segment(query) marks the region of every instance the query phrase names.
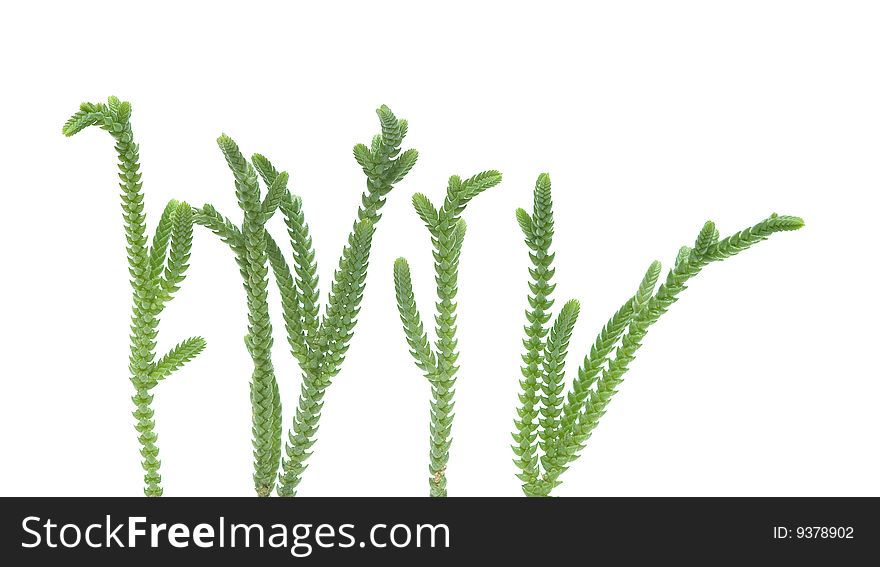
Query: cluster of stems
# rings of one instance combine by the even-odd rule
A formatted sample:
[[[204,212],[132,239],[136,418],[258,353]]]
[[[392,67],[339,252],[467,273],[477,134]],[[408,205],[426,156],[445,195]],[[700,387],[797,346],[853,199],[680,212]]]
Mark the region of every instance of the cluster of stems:
[[[361,144],[355,146],[353,155],[367,177],[367,188],[362,197],[356,220],[340,258],[323,315],[320,309],[320,296],[314,248],[300,198],[288,190],[288,174],[277,170],[265,156],[256,153],[248,163],[230,137],[220,136],[218,143],[234,176],[236,193],[244,218],[240,228],[209,204],[196,211],[195,221],[218,235],[232,250],[242,276],[247,299],[249,327],[245,342],[253,361],[251,387],[254,484],[257,496],[269,496],[275,488],[280,496],[295,496],[316,438],[326,390],[340,370],[351,341],[364,291],[373,235],[388,194],[416,163],[418,155],[414,149],[401,152],[400,146],[407,132],[407,121],[398,119],[384,106],[377,110],[382,132],[374,137],[371,147]],[[292,424],[283,448],[282,404],[271,358],[272,332],[267,298],[270,267],[280,293],[288,344],[302,371],[301,388]],[[292,251],[293,270],[286,256],[264,226],[278,209],[284,218]],[[261,199],[258,176],[268,189]]]
[[[686,288],[686,283],[710,263],[735,255],[777,232],[796,230],[804,225],[799,217],[773,215],[753,226],[721,240],[712,221],[705,222],[692,247],[685,246],[680,249],[673,267],[658,288],[661,266],[659,262],[651,263],[637,290],[612,316],[601,330],[566,394],[565,365],[570,340],[581,306],[574,300],[565,303],[551,326],[553,262],[555,255],[551,250],[554,228],[550,178],[542,173],[535,184],[533,213],[518,209],[516,217],[525,237],[531,261],[527,318],[518,414],[513,435],[515,460],[524,493],[529,496],[548,496],[561,482],[560,477],[580,454],[622,381],[650,327],[664,314]]]
[[[138,149],[130,125],[131,105],[111,96],[106,103],[83,103],[62,129],[69,137],[90,126],[98,126],[112,135],[117,153],[132,302],[129,367],[144,476],[144,493],[150,497],[163,495],[152,389],[206,348],[202,337],[188,338],[157,359],[156,352],[159,317],[179,288],[189,267],[194,223],[203,226],[219,237],[233,253],[245,290],[248,324],[244,343],[252,361],[250,391],[254,489],[258,496],[295,496],[317,437],[326,391],[341,368],[355,330],[364,293],[373,237],[389,192],[409,173],[419,157],[415,150],[400,150],[409,126],[383,105],[377,111],[381,129],[369,145],[357,144],[352,154],[366,176],[366,187],[322,310],[316,255],[301,198],[289,191],[290,176],[259,153],[247,160],[234,140],[222,134],[216,141],[234,178],[235,194],[244,219],[237,225],[209,204],[193,210],[186,202],[169,201],[148,243]],[[554,224],[550,177],[542,173],[535,184],[532,212],[515,211],[531,261],[519,398],[512,448],[523,492],[529,496],[549,496],[573,461],[578,458],[619,387],[648,332],[686,288],[686,284],[711,263],[731,257],[778,232],[797,230],[805,223],[798,217],[773,215],[722,240],[713,222],[705,222],[692,246],[681,246],[673,266],[661,282],[661,263],[652,261],[637,288],[603,326],[568,388],[565,367],[574,328],[580,313],[580,302],[568,300],[553,319]],[[422,193],[413,194],[412,205],[430,233],[436,285],[435,342],[430,340],[415,300],[409,264],[403,257],[395,260],[393,273],[398,311],[412,358],[429,382],[431,390],[428,469],[429,495],[447,497],[447,477],[458,370],[457,305],[459,262],[466,231],[462,214],[472,198],[501,182],[501,174],[491,169],[466,179],[450,176],[444,201],[438,208]],[[285,441],[280,390],[272,360],[273,336],[268,295],[273,276],[280,295],[288,347],[303,376],[292,421]],[[286,254],[265,227],[277,211],[283,218],[291,250]]]

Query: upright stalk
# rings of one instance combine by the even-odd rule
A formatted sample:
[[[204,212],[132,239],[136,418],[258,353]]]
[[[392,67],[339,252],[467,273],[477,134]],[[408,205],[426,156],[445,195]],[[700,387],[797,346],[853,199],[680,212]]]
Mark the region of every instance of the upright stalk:
[[[63,135],[71,136],[90,126],[96,125],[109,132],[116,142],[125,234],[132,296],[131,340],[129,362],[130,379],[135,389],[134,397],[136,428],[141,449],[145,496],[162,496],[158,439],[155,428],[152,389],[162,380],[196,356],[206,347],[202,337],[193,337],[181,342],[156,362],[155,354],[159,317],[185,277],[191,250],[193,218],[190,206],[172,199],[163,211],[151,245],[147,245],[147,233],[138,150],[130,124],[131,104],[110,96],[107,103],[84,103],[63,127]]]
[[[432,497],[447,497],[446,471],[451,443],[455,385],[457,371],[456,302],[459,260],[467,225],[460,217],[470,199],[501,182],[501,174],[496,171],[486,171],[463,181],[456,175],[449,179],[446,198],[439,211],[425,195],[418,193],[413,196],[413,205],[430,233],[433,250],[437,298],[436,330],[437,339],[432,349],[414,298],[409,266],[405,258],[397,258],[394,267],[394,277],[398,309],[406,338],[417,367],[424,373],[431,386],[429,473],[429,492]]]
[[[206,204],[196,212],[196,222],[211,229],[230,245],[241,273],[247,300],[248,314],[248,329],[245,338],[245,345],[251,357],[253,366],[250,384],[250,397],[252,408],[252,441],[254,461],[254,488],[259,497],[269,496],[274,488],[281,456],[282,410],[279,391],[271,357],[273,339],[268,303],[269,265],[265,224],[272,216],[287,193],[288,173],[279,173],[268,185],[266,197],[262,201],[256,170],[243,156],[237,144],[228,136],[222,135],[218,140],[218,144],[234,177],[236,196],[243,213],[241,228],[235,227],[211,206]],[[255,163],[264,158],[256,154],[253,158]]]

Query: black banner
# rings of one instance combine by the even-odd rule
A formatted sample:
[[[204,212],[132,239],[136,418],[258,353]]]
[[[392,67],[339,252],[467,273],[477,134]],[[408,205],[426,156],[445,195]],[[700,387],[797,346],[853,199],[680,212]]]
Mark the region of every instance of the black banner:
[[[100,498],[69,499],[9,498],[2,500],[2,557],[6,565],[56,565],[68,560],[83,560],[89,565],[135,565],[169,559],[184,560],[228,558],[259,561],[259,565],[320,564],[340,565],[339,561],[374,561],[386,565],[435,565],[459,559],[516,565],[558,563],[582,565],[601,560],[611,564],[659,561],[702,565],[734,560],[765,564],[772,560],[829,561],[840,566],[873,557],[880,551],[880,523],[877,499],[803,498],[707,498],[405,499],[298,498],[294,499]]]

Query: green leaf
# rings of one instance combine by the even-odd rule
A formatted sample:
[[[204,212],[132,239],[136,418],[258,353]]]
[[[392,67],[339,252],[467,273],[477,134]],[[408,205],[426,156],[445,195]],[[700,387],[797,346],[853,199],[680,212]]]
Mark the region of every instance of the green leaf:
[[[463,181],[459,177],[454,175],[449,178],[446,197],[442,208],[439,213],[442,221],[453,221],[461,215],[469,202],[475,197],[487,189],[501,183],[501,174],[494,170],[488,170],[477,174]]]
[[[267,187],[271,186],[276,180],[279,174],[279,172],[267,158],[261,154],[253,154],[251,159],[254,166]]]
[[[294,263],[297,277],[295,281],[296,289],[299,300],[297,307],[298,316],[304,333],[303,338],[312,347],[317,340],[317,334],[319,322],[320,297],[318,271],[315,252],[309,227],[306,222],[300,197],[287,195],[282,199],[281,208],[284,217],[293,254]]]
[[[229,168],[232,172],[235,180],[236,195],[240,206],[247,216],[257,219],[262,217],[260,194],[256,171],[245,159],[237,144],[227,135],[223,134],[217,139],[217,143],[223,154]]]
[[[679,250],[675,261],[675,265],[680,264],[689,260],[691,253],[693,249],[687,246],[682,246]]]
[[[371,150],[366,145],[358,143],[353,147],[353,154],[358,164],[367,172],[371,171],[373,166],[373,156]]]
[[[166,301],[179,289],[180,284],[185,278],[185,273],[189,266],[189,261],[191,254],[193,230],[193,216],[191,207],[185,202],[181,202],[174,210],[172,231],[170,245],[170,251],[165,269],[164,276],[161,283],[163,296]]]
[[[531,217],[526,210],[522,208],[518,208],[516,211],[516,218],[518,223],[526,238],[531,240],[533,237],[533,226]]]
[[[66,122],[62,128],[62,133],[68,137],[72,136],[86,128],[100,123],[103,118],[103,114],[99,107],[91,110],[81,110],[73,114],[70,119]]]
[[[268,189],[267,194],[261,206],[264,223],[272,217],[280,204],[283,197],[287,192],[287,187],[289,176],[287,172],[281,172],[272,182]]]
[[[435,232],[439,221],[438,211],[430,201],[428,197],[421,193],[415,193],[412,197],[412,203],[419,217],[430,231]]]
[[[719,238],[719,233],[712,221],[707,221],[697,236],[694,247],[696,254],[701,255],[705,254],[709,247],[717,242]]]
[[[423,371],[428,379],[432,379],[437,370],[436,356],[431,347],[417,307],[413,291],[409,266],[405,258],[398,258],[394,264],[394,281],[398,310],[407,341],[410,347],[410,352],[414,359],[418,368]]]
[[[132,108],[130,102],[124,101],[120,102],[115,110],[116,117],[116,121],[120,123],[125,123],[129,121],[131,114]]]
[[[177,370],[193,359],[205,349],[206,345],[206,341],[201,337],[193,337],[183,341],[175,346],[165,355],[158,360],[155,365],[150,377],[155,382],[163,380],[173,372]]]
[[[152,278],[157,279],[161,275],[166,259],[168,247],[171,238],[174,214],[179,204],[177,200],[172,199],[167,204],[162,214],[158,225],[154,234],[153,242],[150,251],[150,259]]]
[[[545,470],[555,475],[565,463],[559,459],[557,451],[560,417],[562,413],[564,400],[565,376],[564,369],[571,337],[580,311],[580,304],[575,300],[570,300],[561,309],[549,333],[543,358],[543,374],[541,382],[541,404],[538,435],[540,442],[539,446],[545,451],[541,461]]]
[[[387,106],[383,105],[376,111],[380,119],[381,129],[381,149],[378,153],[383,157],[387,159],[395,157],[399,152],[400,146],[406,131],[406,125],[401,126],[401,123]]]
[[[477,174],[462,182],[461,186],[458,192],[461,200],[465,202],[469,201],[487,189],[498,185],[502,181],[502,177],[501,173],[495,170],[489,170]]]
[[[400,182],[411,170],[417,162],[419,155],[417,150],[413,149],[409,149],[405,151],[395,160],[394,165],[391,170],[392,183]]]
[[[300,307],[300,297],[293,275],[282,251],[272,237],[267,232],[266,237],[268,258],[274,274],[281,298],[283,316],[291,353],[299,362],[301,366],[307,366],[310,350],[303,327],[303,322]]]

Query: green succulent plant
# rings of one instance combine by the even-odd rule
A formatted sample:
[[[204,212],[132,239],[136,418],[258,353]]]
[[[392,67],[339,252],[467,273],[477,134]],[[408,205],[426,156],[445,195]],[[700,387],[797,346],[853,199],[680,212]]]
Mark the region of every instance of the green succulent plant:
[[[692,247],[684,246],[679,250],[673,267],[657,288],[662,265],[655,261],[650,265],[637,290],[614,314],[601,330],[567,392],[564,369],[571,336],[579,314],[580,305],[574,299],[565,304],[550,326],[555,255],[551,250],[554,228],[550,177],[541,173],[535,186],[533,213],[518,208],[516,213],[517,221],[523,232],[531,261],[528,304],[526,318],[520,402],[513,435],[515,460],[524,493],[529,496],[548,496],[561,482],[560,477],[579,456],[623,379],[649,329],[669,308],[686,288],[686,283],[709,264],[737,254],[777,232],[797,230],[805,224],[799,217],[773,215],[751,227],[719,240],[719,233],[711,221],[705,223]]]
[[[159,317],[180,287],[189,266],[194,222],[208,228],[230,247],[241,274],[248,310],[248,327],[244,342],[253,364],[250,385],[255,492],[260,496],[295,496],[315,443],[327,389],[341,369],[355,329],[364,292],[373,236],[388,194],[409,173],[419,157],[415,149],[400,151],[409,126],[383,105],[377,111],[381,129],[369,145],[357,144],[352,153],[366,176],[366,187],[322,310],[315,250],[300,198],[289,191],[289,176],[258,153],[248,161],[232,139],[222,134],[217,142],[234,179],[235,193],[244,218],[239,226],[208,204],[193,210],[186,202],[169,201],[159,220],[152,241],[148,242],[138,150],[130,125],[131,105],[111,96],[106,103],[83,103],[62,129],[67,137],[93,125],[110,132],[116,143],[132,299],[129,368],[146,496],[163,495],[152,389],[206,348],[201,336],[186,339],[159,358],[156,352]],[[651,263],[634,294],[623,303],[602,328],[568,388],[564,366],[581,306],[575,299],[564,304],[553,320],[554,224],[550,177],[542,173],[535,184],[532,213],[519,208],[515,216],[524,234],[531,264],[522,372],[513,448],[523,491],[527,496],[549,496],[573,461],[579,457],[650,329],[686,289],[686,284],[709,264],[733,256],[777,232],[797,230],[805,223],[798,217],[774,215],[722,240],[712,221],[705,223],[692,246],[683,246],[662,283],[660,262]],[[447,496],[447,474],[458,368],[457,302],[459,262],[466,231],[462,215],[470,200],[501,181],[501,174],[492,169],[466,179],[450,176],[444,201],[438,209],[423,193],[413,194],[412,205],[427,228],[432,242],[436,288],[435,342],[430,341],[414,297],[409,265],[403,257],[394,262],[394,281],[398,310],[410,354],[430,384],[429,495]],[[272,359],[273,338],[269,304],[270,270],[279,290],[288,346],[302,373],[301,387],[286,443],[283,438],[282,401]],[[267,222],[280,210],[292,251],[288,257],[266,229]]]
[[[254,362],[251,395],[253,410],[254,482],[258,496],[268,496],[276,486],[280,496],[295,496],[317,433],[326,390],[340,370],[353,335],[364,291],[373,234],[381,216],[379,212],[394,185],[402,180],[416,163],[419,154],[412,149],[401,152],[401,144],[407,132],[407,122],[396,118],[386,106],[377,109],[382,132],[375,136],[370,147],[360,144],[354,146],[354,157],[367,176],[367,189],[362,195],[362,203],[336,269],[325,309],[321,312],[315,251],[300,197],[291,195],[287,188],[288,174],[278,171],[268,159],[256,153],[249,164],[229,137],[221,137],[219,143],[235,176],[237,197],[244,212],[244,223],[240,228],[208,204],[196,211],[195,221],[215,232],[232,249],[244,280],[249,312],[249,329],[246,344]],[[269,266],[273,271],[280,294],[289,348],[303,372],[297,407],[282,457],[281,402],[271,360],[272,341],[267,298]],[[276,242],[265,229],[265,223],[277,209],[283,215],[292,249],[293,270]],[[261,201],[257,174],[269,189]]]
[[[282,414],[280,395],[271,356],[273,342],[268,300],[269,265],[265,224],[273,215],[287,193],[288,173],[276,174],[271,183],[267,183],[266,197],[262,199],[256,169],[243,156],[237,144],[226,135],[221,135],[217,142],[234,177],[236,196],[244,217],[241,227],[236,227],[207,203],[196,211],[195,220],[220,236],[232,249],[242,277],[247,300],[248,314],[248,329],[244,342],[254,364],[250,384],[250,398],[252,406],[252,439],[254,462],[254,485],[257,496],[269,496],[273,490],[281,456]],[[252,160],[257,164],[262,157],[256,154]]]
[[[470,201],[485,190],[500,183],[502,174],[493,170],[480,173],[465,180],[457,176],[450,177],[445,200],[438,210],[424,194],[417,193],[412,197],[413,206],[430,233],[433,251],[437,297],[436,330],[437,340],[432,348],[415,301],[409,265],[404,258],[398,258],[394,265],[394,279],[398,309],[407,342],[416,365],[424,374],[431,386],[429,473],[429,492],[432,497],[447,497],[446,469],[450,451],[458,352],[456,333],[456,301],[460,254],[466,230],[465,221],[460,217]]]
[[[185,278],[191,251],[193,226],[193,213],[188,203],[172,200],[165,206],[151,243],[148,244],[138,147],[134,140],[130,122],[131,104],[110,96],[107,103],[83,103],[78,111],[67,121],[62,130],[64,136],[71,136],[90,126],[98,126],[113,137],[117,154],[130,280],[133,294],[129,365],[130,379],[135,390],[134,396],[136,427],[141,450],[145,495],[155,497],[162,495],[158,441],[155,426],[152,391],[159,383],[196,356],[206,347],[202,337],[187,338],[156,361],[156,351],[159,317]]]

